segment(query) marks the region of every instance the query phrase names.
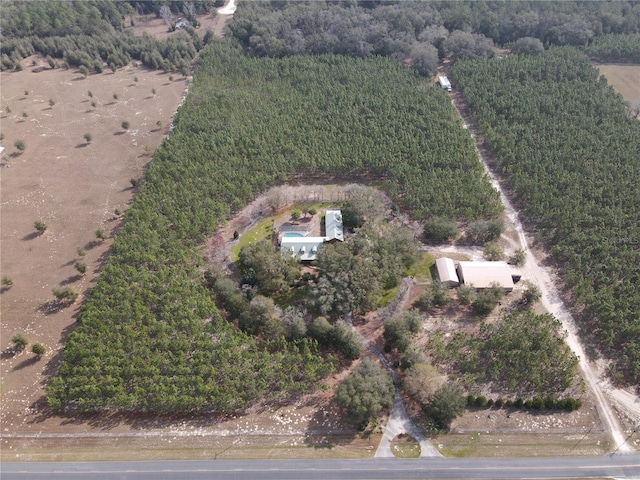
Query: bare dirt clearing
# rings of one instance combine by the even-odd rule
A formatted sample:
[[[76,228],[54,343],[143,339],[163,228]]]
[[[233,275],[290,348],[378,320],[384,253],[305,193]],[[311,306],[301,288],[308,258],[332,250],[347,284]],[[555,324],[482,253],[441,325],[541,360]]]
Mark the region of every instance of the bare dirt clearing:
[[[169,82],[169,75],[132,66],[118,71],[84,77],[75,70],[47,70],[33,74],[28,58],[22,72],[2,72],[1,127],[5,149],[0,173],[1,197],[1,271],[15,283],[1,294],[1,326],[2,432],[31,430],[35,402],[43,398],[45,380],[57,367],[62,345],[74,322],[74,318],[86,292],[92,286],[108,252],[112,240],[98,241],[94,232],[101,228],[110,236],[121,223],[114,211],[125,211],[134,193],[129,179],[141,179],[146,164],[161,141],[186,88],[186,80],[177,75],[175,80]],[[36,360],[30,349],[15,356],[11,349],[11,337],[18,332],[25,333],[32,344],[40,341],[48,350],[41,360]],[[67,285],[81,294],[73,305],[61,308],[53,302],[52,288]],[[42,220],[49,228],[39,236],[33,227],[35,220]],[[80,275],[73,266],[78,259],[88,266],[86,275]],[[22,139],[27,146],[21,154],[12,144]],[[84,248],[87,254],[81,258],[77,252],[78,247]],[[120,124],[126,120],[131,124],[126,132]],[[93,137],[89,144],[84,137],[85,132]]]
[[[628,101],[633,106],[640,107],[640,65],[603,64],[596,64],[596,66],[607,79],[608,83]]]
[[[170,31],[163,19],[158,18],[154,15],[133,15],[134,25],[134,31],[136,35],[148,34],[159,40],[164,40],[173,36],[177,35],[180,30]],[[218,26],[224,23],[225,16],[219,16],[212,14],[198,16],[197,18],[200,25],[197,30],[201,38],[207,29],[211,29],[216,35],[221,36],[218,30]],[[177,15],[173,20],[177,20]]]

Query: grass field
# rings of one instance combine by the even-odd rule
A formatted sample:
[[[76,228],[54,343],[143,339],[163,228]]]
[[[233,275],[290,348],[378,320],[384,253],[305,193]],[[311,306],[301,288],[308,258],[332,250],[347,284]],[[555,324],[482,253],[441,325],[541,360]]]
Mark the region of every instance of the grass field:
[[[589,434],[569,434],[551,433],[529,434],[506,434],[479,432],[465,434],[447,434],[436,437],[432,440],[440,452],[447,457],[515,457],[538,456],[581,456],[604,455],[612,449],[607,436],[601,433]]]
[[[372,435],[365,437],[353,436],[251,435],[227,435],[223,436],[209,435],[184,436],[167,434],[156,436],[129,436],[69,438],[55,438],[3,439],[0,459],[4,461],[130,461],[178,459],[182,460],[281,459],[318,459],[341,458],[356,459],[371,458],[380,440],[380,435]]]

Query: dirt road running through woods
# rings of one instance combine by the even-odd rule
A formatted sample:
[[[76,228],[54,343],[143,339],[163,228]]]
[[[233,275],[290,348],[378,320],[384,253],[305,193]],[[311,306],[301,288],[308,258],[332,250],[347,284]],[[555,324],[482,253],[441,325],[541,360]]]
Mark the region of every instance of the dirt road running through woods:
[[[575,321],[560,296],[556,278],[550,270],[540,265],[538,260],[533,254],[526,235],[518,216],[518,212],[513,206],[502,190],[497,177],[490,168],[487,160],[488,152],[483,144],[483,139],[479,130],[467,112],[462,94],[458,91],[451,96],[453,105],[460,115],[475,141],[479,156],[493,185],[500,193],[501,199],[504,205],[507,219],[517,233],[522,248],[527,256],[524,266],[520,267],[523,278],[538,286],[542,294],[541,301],[543,306],[560,321],[567,334],[565,340],[574,353],[580,360],[579,366],[587,386],[594,396],[598,412],[604,428],[611,436],[613,449],[621,452],[633,450],[626,442],[626,438],[632,431],[625,432],[613,411],[609,400],[606,396],[605,391],[610,393],[614,390],[602,373],[593,363],[589,361],[582,345],[579,341]],[[617,402],[624,403],[631,412],[638,411],[638,399],[623,390],[616,395]],[[640,418],[636,418],[634,424],[640,423]],[[640,413],[635,414],[640,417]]]

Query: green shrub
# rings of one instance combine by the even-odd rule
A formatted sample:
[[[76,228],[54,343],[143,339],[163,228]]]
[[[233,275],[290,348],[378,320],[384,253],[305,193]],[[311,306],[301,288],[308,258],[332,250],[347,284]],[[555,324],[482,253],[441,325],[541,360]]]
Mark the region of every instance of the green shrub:
[[[32,347],[31,351],[39,358],[46,353],[46,348],[40,343],[34,343]]]
[[[23,334],[19,333],[15,334],[12,338],[13,347],[15,351],[22,351],[25,349],[29,342],[28,338]]]
[[[474,403],[476,407],[485,407],[487,404],[487,399],[485,396],[481,395],[477,397],[476,397]]]

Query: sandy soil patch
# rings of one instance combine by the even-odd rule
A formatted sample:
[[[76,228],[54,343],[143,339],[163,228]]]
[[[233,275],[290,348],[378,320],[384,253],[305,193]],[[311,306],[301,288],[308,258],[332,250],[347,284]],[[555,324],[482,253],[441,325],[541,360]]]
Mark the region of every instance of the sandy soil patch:
[[[597,64],[596,66],[607,79],[608,83],[629,102],[637,107],[640,107],[640,65],[604,64]]]
[[[30,59],[25,59],[23,72],[1,72],[1,128],[5,150],[0,171],[1,203],[1,272],[13,279],[14,285],[1,294],[0,328],[2,357],[1,419],[3,432],[30,429],[29,424],[36,412],[35,403],[43,397],[45,382],[57,368],[63,343],[73,326],[79,306],[95,279],[108,254],[111,240],[96,242],[95,230],[102,229],[111,237],[121,223],[114,210],[126,211],[134,193],[129,179],[140,179],[152,153],[162,140],[173,115],[185,92],[187,80],[177,74],[172,82],[167,74],[131,66],[117,71],[84,77],[75,70],[47,70],[33,74]],[[48,350],[41,360],[36,360],[30,349],[15,356],[11,350],[11,337],[18,332],[26,333],[32,343],[41,342]],[[81,294],[75,304],[57,309],[51,289],[62,285],[70,286]],[[49,226],[44,234],[36,235],[33,224],[37,219]],[[82,277],[73,267],[78,259],[87,264],[87,273]],[[16,139],[26,142],[26,150],[20,155],[14,145]],[[125,132],[120,125],[126,119],[131,127]],[[78,256],[77,247],[85,248],[85,257]],[[93,136],[89,145],[83,137],[86,132]],[[44,60],[34,57],[42,65]]]

